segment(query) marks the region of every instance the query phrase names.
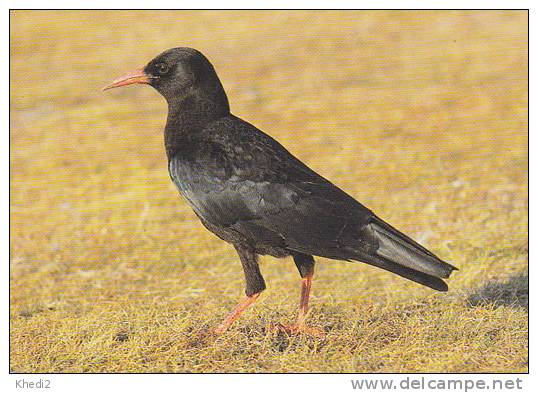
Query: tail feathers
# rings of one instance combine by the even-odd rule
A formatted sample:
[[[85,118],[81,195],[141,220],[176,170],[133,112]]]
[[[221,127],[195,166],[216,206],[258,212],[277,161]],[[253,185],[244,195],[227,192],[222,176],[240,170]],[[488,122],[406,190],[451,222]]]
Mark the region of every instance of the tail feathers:
[[[376,257],[364,258],[364,257],[360,260],[369,264],[391,272],[410,280],[426,286],[435,290],[445,292],[448,290],[448,285],[441,279],[437,277],[415,270],[409,268],[387,260],[383,258]]]
[[[408,237],[384,222],[380,220],[375,222],[372,222],[370,226],[374,233],[374,237],[378,244],[378,249],[374,252],[383,259],[424,274],[428,276],[432,276],[440,278],[448,278],[453,270],[457,270],[455,267],[441,260],[432,253]]]
[[[366,250],[362,244],[348,244],[345,249],[350,253],[345,255],[345,259],[361,261],[399,275],[403,277],[439,291],[447,291],[449,286],[441,279],[450,277],[451,272],[457,268],[443,261],[418,243],[375,216],[373,216],[369,224],[362,229],[361,238],[369,241],[372,247]]]

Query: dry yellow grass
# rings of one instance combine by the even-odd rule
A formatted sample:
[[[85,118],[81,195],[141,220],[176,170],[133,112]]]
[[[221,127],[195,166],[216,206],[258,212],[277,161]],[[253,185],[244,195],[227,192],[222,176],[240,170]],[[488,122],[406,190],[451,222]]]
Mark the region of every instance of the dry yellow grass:
[[[57,12],[17,11],[11,13],[11,370],[17,372],[522,372],[527,370],[528,311],[527,292],[528,227],[527,168],[527,12],[372,12]],[[225,336],[215,337],[206,332],[226,315],[243,293],[243,273],[234,249],[205,231],[169,181],[161,133],[167,115],[164,100],[149,87],[128,88],[103,94],[99,88],[121,73],[141,65],[166,48],[189,45],[203,51],[214,64],[229,95],[233,112],[270,133],[305,162],[374,210],[378,214],[460,268],[449,281],[451,291],[442,295],[369,266],[319,259],[310,321],[329,332],[325,341],[302,336],[290,338],[265,331],[265,323],[293,320],[299,295],[299,278],[292,261],[264,257],[261,265],[269,287],[260,300]]]

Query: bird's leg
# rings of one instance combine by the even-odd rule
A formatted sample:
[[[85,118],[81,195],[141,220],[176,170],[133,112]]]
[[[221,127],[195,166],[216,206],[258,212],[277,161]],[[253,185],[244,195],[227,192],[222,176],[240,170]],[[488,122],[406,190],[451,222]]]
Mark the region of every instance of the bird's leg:
[[[294,260],[300,273],[302,278],[301,289],[301,296],[298,316],[296,321],[293,325],[285,326],[280,324],[277,328],[291,334],[304,333],[318,337],[325,337],[325,334],[323,330],[319,328],[311,327],[307,326],[305,322],[308,311],[309,298],[310,296],[314,271],[314,260],[311,255],[301,254],[294,254]]]
[[[295,325],[300,326],[304,326],[305,324],[306,317],[308,310],[309,299],[312,285],[313,275],[313,271],[302,279],[301,288],[301,295],[299,311],[297,320]]]
[[[226,331],[233,323],[245,310],[249,306],[256,301],[260,294],[265,288],[265,283],[258,266],[257,255],[250,249],[242,246],[234,245],[239,255],[244,270],[246,282],[246,299],[239,303],[236,307],[218,327],[214,329],[215,333],[220,334]]]
[[[214,329],[214,333],[220,334],[224,333],[243,312],[247,308],[256,301],[260,293],[256,293],[246,297],[243,301],[239,303],[236,307],[218,327]]]

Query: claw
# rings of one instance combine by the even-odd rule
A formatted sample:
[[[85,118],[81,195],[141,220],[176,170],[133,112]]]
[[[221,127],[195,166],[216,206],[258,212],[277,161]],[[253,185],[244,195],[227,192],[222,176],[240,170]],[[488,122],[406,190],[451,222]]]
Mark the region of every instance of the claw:
[[[222,334],[227,330],[227,326],[219,325],[219,326],[211,330],[212,333],[217,335],[221,335]]]

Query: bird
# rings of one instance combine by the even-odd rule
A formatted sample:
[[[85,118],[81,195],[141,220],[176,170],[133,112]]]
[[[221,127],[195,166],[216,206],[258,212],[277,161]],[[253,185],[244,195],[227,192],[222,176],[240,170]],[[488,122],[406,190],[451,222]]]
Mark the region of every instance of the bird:
[[[325,337],[325,330],[306,323],[315,265],[314,256],[337,260],[362,262],[385,270],[438,291],[448,291],[445,281],[456,267],[442,260],[427,249],[383,220],[347,193],[310,168],[269,135],[231,113],[228,98],[213,65],[200,51],[187,47],[177,47],[162,52],[143,67],[113,80],[104,90],[135,84],[149,84],[167,100],[168,113],[164,134],[164,142],[171,180],[204,226],[225,242],[231,243],[237,252],[245,275],[245,297],[213,332],[223,334],[259,296],[266,286],[259,267],[259,256],[268,255],[278,258],[292,257],[301,277],[301,293],[297,319],[291,325],[275,324],[275,328],[286,333]]]

